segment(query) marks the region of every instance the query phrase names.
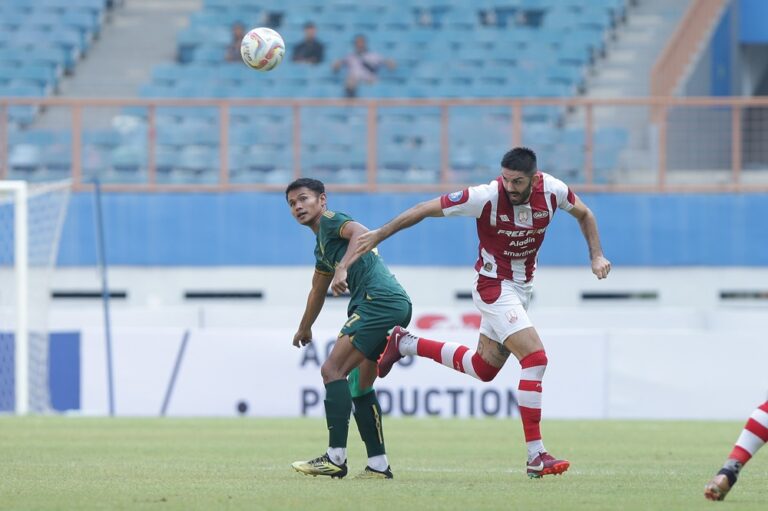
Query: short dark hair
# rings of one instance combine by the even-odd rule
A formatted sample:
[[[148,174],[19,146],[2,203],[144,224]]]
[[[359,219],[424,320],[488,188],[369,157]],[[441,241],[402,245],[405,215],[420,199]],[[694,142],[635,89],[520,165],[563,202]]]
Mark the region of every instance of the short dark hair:
[[[308,21],[304,23],[303,28],[306,29],[311,28],[315,28],[315,23],[311,21]]]
[[[537,170],[537,159],[534,151],[526,147],[517,147],[507,152],[503,157],[501,163],[501,167],[511,170],[519,171],[531,177]]]
[[[289,192],[299,188],[305,187],[314,192],[319,196],[325,192],[325,188],[324,183],[316,179],[310,178],[299,178],[290,183],[287,187],[285,191],[286,199]]]

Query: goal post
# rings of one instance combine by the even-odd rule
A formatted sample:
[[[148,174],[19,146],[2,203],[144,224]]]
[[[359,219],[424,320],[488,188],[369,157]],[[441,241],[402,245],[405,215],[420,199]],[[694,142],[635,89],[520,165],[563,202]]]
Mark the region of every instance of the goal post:
[[[48,357],[49,352],[48,307],[50,300],[50,276],[58,254],[58,243],[68,204],[71,186],[69,181],[38,183],[0,180],[0,374],[0,411],[11,412],[21,415],[32,413],[44,413],[51,410]]]

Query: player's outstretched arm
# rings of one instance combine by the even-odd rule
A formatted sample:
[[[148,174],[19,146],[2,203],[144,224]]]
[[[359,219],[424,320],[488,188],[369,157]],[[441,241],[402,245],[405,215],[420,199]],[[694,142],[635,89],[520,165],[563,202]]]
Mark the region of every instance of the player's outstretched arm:
[[[293,345],[297,347],[303,346],[312,341],[312,333],[311,328],[323,307],[327,292],[333,276],[315,271],[312,282],[312,288],[309,294],[304,312],[298,330],[293,339]]]
[[[418,223],[425,218],[430,217],[443,217],[444,215],[439,198],[435,198],[418,204],[405,211],[381,227],[377,229],[369,231],[361,235],[357,241],[357,254],[363,254],[373,249],[380,243],[394,234],[399,231],[412,226]]]
[[[604,257],[599,235],[596,218],[590,209],[577,196],[575,202],[574,207],[568,212],[575,217],[579,223],[580,227],[588,246],[591,262],[592,272],[600,279],[606,278],[610,272],[611,264],[609,260]]]

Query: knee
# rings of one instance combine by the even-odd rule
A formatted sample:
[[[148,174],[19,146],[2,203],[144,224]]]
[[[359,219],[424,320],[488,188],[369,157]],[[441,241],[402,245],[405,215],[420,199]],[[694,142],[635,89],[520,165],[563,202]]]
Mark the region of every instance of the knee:
[[[539,350],[527,355],[520,360],[520,364],[522,369],[521,379],[541,381],[545,372],[548,363],[548,359],[544,350]]]
[[[499,372],[501,368],[493,366],[481,358],[476,352],[472,358],[472,364],[478,379],[484,382],[489,382],[493,380]]]
[[[520,363],[522,367],[546,366],[548,363],[548,359],[546,353],[544,349],[541,349],[530,353],[526,355],[520,359]]]
[[[489,382],[495,379],[496,375],[500,372],[500,368],[496,368],[492,366],[487,366],[490,368],[486,371],[478,374],[479,379],[484,382]]]
[[[340,379],[344,379],[346,375],[341,374],[338,367],[334,366],[328,359],[321,365],[321,375],[324,383],[335,381]]]

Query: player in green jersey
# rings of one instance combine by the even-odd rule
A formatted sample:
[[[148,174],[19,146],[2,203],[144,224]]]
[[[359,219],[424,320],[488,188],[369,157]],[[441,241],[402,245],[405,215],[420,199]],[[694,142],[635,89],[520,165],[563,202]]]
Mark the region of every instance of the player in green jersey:
[[[356,254],[358,237],[369,230],[344,213],[328,210],[325,188],[321,181],[301,177],[286,188],[286,198],[292,214],[299,223],[310,228],[316,235],[315,270],[304,314],[293,340],[293,346],[300,347],[312,341],[312,326],[322,309],[329,286],[336,296],[349,291],[348,317],[327,360],[322,364],[321,373],[326,390],[325,409],[330,444],[325,454],[312,460],[292,463],[293,469],[308,475],[324,475],[342,479],[347,473],[346,449],[350,415],[354,404],[354,417],[368,454],[367,466],[359,477],[391,479],[392,475],[385,451],[380,408],[373,385],[377,372],[376,362],[386,344],[389,331],[396,326],[405,326],[410,322],[412,309],[410,298],[376,253]]]

